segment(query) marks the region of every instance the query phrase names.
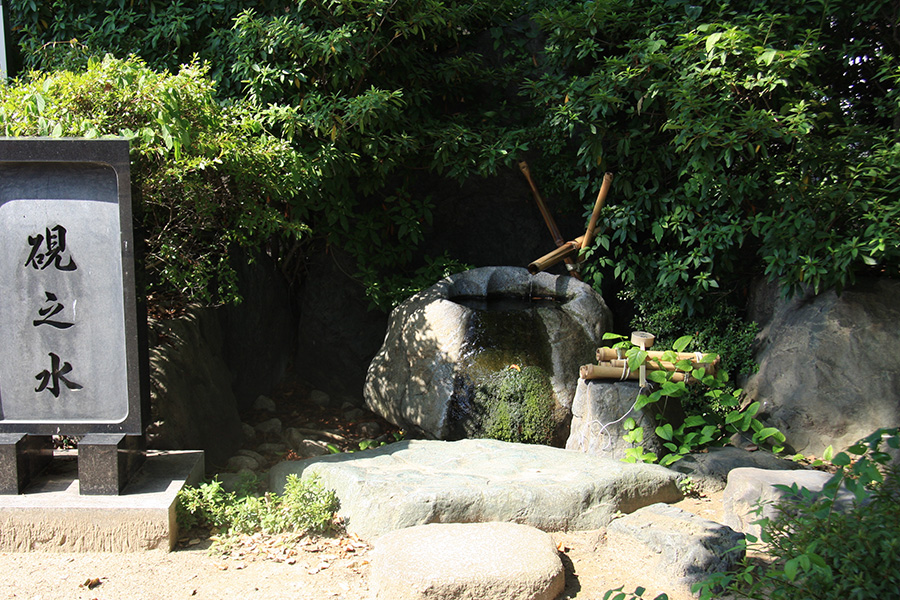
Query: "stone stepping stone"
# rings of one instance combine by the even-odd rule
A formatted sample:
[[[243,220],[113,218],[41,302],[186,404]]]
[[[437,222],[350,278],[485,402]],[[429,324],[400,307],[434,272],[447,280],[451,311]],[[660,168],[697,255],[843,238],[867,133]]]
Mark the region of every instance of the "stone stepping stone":
[[[805,488],[815,496],[819,494],[832,475],[825,472],[809,470],[776,471],[745,467],[729,471],[727,484],[723,493],[723,511],[725,524],[736,530],[758,537],[761,533],[761,526],[756,523],[761,517],[772,518],[777,516],[776,504],[791,498],[791,494],[775,487],[777,485],[791,486],[796,484],[798,488]],[[843,486],[837,493],[835,508],[842,511],[852,505],[856,497]],[[761,515],[757,509],[762,506]]]
[[[639,546],[647,550],[633,566],[659,582],[664,582],[668,589],[678,588],[689,593],[691,584],[705,580],[709,573],[728,570],[743,558],[743,551],[735,549],[744,536],[727,526],[666,504],[654,504],[614,520],[607,529],[607,542],[622,548]]]
[[[780,458],[765,450],[751,452],[732,446],[716,448],[710,448],[704,453],[691,454],[673,464],[670,468],[690,476],[693,481],[695,490],[704,494],[710,494],[720,492],[725,489],[729,473],[738,468],[748,468],[783,471],[799,470],[804,468],[799,464],[787,459]]]
[[[334,490],[340,501],[339,515],[344,518],[347,530],[365,539],[373,539],[390,531],[430,523],[480,523],[498,521],[530,525],[545,531],[588,530],[605,527],[617,512],[627,513],[656,502],[675,502],[682,497],[677,485],[681,475],[658,465],[632,464],[552,447],[485,440],[437,441],[411,440],[361,452],[282,462],[269,471],[269,489],[281,494],[288,475],[307,476],[316,475],[326,488]]]
[[[375,600],[411,600],[445,598],[461,600],[554,600],[565,588],[564,568],[554,543],[550,535],[532,527],[516,524],[515,523],[428,524],[394,531],[376,539],[371,557],[371,583]]]

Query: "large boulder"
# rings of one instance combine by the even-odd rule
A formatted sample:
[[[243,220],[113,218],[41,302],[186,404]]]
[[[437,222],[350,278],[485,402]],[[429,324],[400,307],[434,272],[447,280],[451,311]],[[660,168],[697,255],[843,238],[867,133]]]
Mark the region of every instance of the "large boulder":
[[[765,450],[751,451],[732,446],[712,447],[703,452],[691,454],[672,464],[669,468],[689,476],[691,488],[698,493],[707,495],[723,491],[727,483],[728,475],[732,470],[745,467],[768,470],[795,470],[803,468],[799,463],[779,457]]]
[[[339,515],[345,519],[347,530],[365,539],[372,539],[393,530],[431,523],[512,522],[529,525],[548,531],[597,529],[606,525],[617,512],[627,513],[656,502],[673,502],[683,498],[677,486],[681,475],[658,465],[627,463],[546,446],[519,444],[489,440],[463,440],[454,442],[412,440],[351,454],[333,455],[277,464],[269,471],[269,489],[280,494],[289,475],[317,476],[324,487],[335,491],[340,501]]]
[[[792,450],[818,456],[829,444],[838,449],[849,446],[878,428],[900,426],[900,355],[890,350],[900,337],[900,281],[885,279],[866,279],[838,294],[831,291],[816,295],[809,294],[782,301],[773,286],[764,284],[756,286],[748,315],[761,324],[756,356],[761,368],[743,386],[749,399],[762,403],[761,417],[783,431]]]
[[[724,523],[735,530],[760,537],[761,527],[757,522],[760,518],[772,519],[778,515],[777,504],[791,500],[800,500],[800,496],[795,495],[778,486],[804,488],[810,492],[813,498],[820,494],[831,477],[829,473],[811,470],[774,471],[747,467],[732,470],[728,476],[728,481],[723,494]],[[855,497],[848,489],[841,487],[835,499],[835,508],[842,510],[852,505]]]
[[[557,444],[564,445],[580,365],[591,361],[611,321],[611,315],[602,298],[587,285],[573,278],[542,273],[532,276],[526,269],[511,267],[483,267],[448,277],[404,302],[392,311],[385,342],[369,367],[364,390],[367,406],[394,424],[429,438],[446,439],[467,437],[468,424],[481,409],[472,405],[471,395],[476,379],[492,368],[536,366],[548,375],[553,397],[552,410]],[[484,309],[493,298],[520,298],[524,302],[536,297],[553,300],[549,304],[537,303],[527,310],[501,309],[494,313]]]

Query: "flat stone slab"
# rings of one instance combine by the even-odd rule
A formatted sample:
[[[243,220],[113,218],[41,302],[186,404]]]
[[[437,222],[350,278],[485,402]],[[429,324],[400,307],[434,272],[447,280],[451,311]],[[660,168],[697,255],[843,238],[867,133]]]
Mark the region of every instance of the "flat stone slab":
[[[419,600],[441,598],[464,600],[554,600],[565,587],[564,569],[556,547],[550,535],[532,527],[517,524],[496,523],[430,524],[403,529],[386,534],[375,541],[372,557],[371,583],[375,600]]]
[[[324,486],[335,491],[341,503],[339,514],[345,519],[347,530],[365,539],[373,539],[393,530],[430,523],[514,522],[533,526],[545,531],[588,530],[605,526],[617,512],[628,513],[647,505],[659,502],[675,502],[682,497],[677,484],[682,475],[657,465],[624,463],[616,460],[545,446],[510,443],[491,440],[464,440],[452,442],[415,440],[401,442],[362,452],[282,462],[269,471],[269,488],[280,494],[289,475],[318,476]]]
[[[727,526],[701,517],[674,506],[655,504],[638,510],[613,521],[607,529],[608,540],[623,539],[626,546],[641,545],[647,549],[646,559],[638,565],[640,570],[672,587],[679,587],[688,592],[692,584],[704,580],[712,572],[727,571],[743,558],[745,552],[735,548],[744,536]]]
[[[0,495],[0,551],[127,552],[157,549],[172,550],[177,540],[177,527],[175,519],[175,501],[177,493],[186,485],[199,483],[204,475],[203,451],[172,451],[168,452],[148,452],[147,459],[119,496],[80,495],[75,456],[55,456],[47,472],[41,475],[20,495]]]
[[[758,469],[786,471],[803,469],[801,465],[790,460],[780,458],[765,450],[751,452],[732,446],[716,448],[709,448],[706,453],[691,454],[672,464],[670,468],[690,476],[693,481],[695,490],[701,493],[707,494],[719,492],[725,489],[729,473],[733,470],[739,468],[754,468]]]

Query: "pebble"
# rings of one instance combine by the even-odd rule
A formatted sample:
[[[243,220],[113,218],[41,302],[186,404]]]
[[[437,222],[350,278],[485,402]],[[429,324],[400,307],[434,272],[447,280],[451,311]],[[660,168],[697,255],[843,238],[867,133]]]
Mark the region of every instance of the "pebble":
[[[276,418],[271,418],[256,425],[255,430],[259,433],[265,435],[280,435],[282,432],[282,423],[280,419]]]
[[[312,390],[309,396],[309,400],[313,403],[324,408],[328,406],[331,402],[330,396],[326,393],[320,390]]]
[[[276,412],[276,405],[274,401],[270,398],[264,395],[260,395],[255,401],[253,406],[254,410],[260,411],[271,412]]]

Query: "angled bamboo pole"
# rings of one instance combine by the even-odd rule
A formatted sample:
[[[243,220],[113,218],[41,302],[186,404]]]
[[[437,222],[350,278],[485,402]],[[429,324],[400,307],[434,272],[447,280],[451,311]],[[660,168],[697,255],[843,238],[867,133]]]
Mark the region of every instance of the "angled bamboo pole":
[[[607,172],[604,176],[587,229],[582,242],[581,250],[586,249],[592,243],[594,232],[599,216],[601,210],[604,204],[610,188],[613,176],[612,173]]]
[[[531,175],[530,170],[526,161],[520,161],[519,166],[529,185],[536,203],[547,226],[558,248],[568,244],[564,239],[556,223],[538,189]],[[567,268],[570,274],[578,279],[582,279],[577,268],[577,261],[568,253],[563,259],[567,264]],[[560,261],[556,260],[551,264],[543,268],[545,269]],[[529,265],[529,271],[533,274],[543,269],[536,271],[531,271],[531,265]]]

